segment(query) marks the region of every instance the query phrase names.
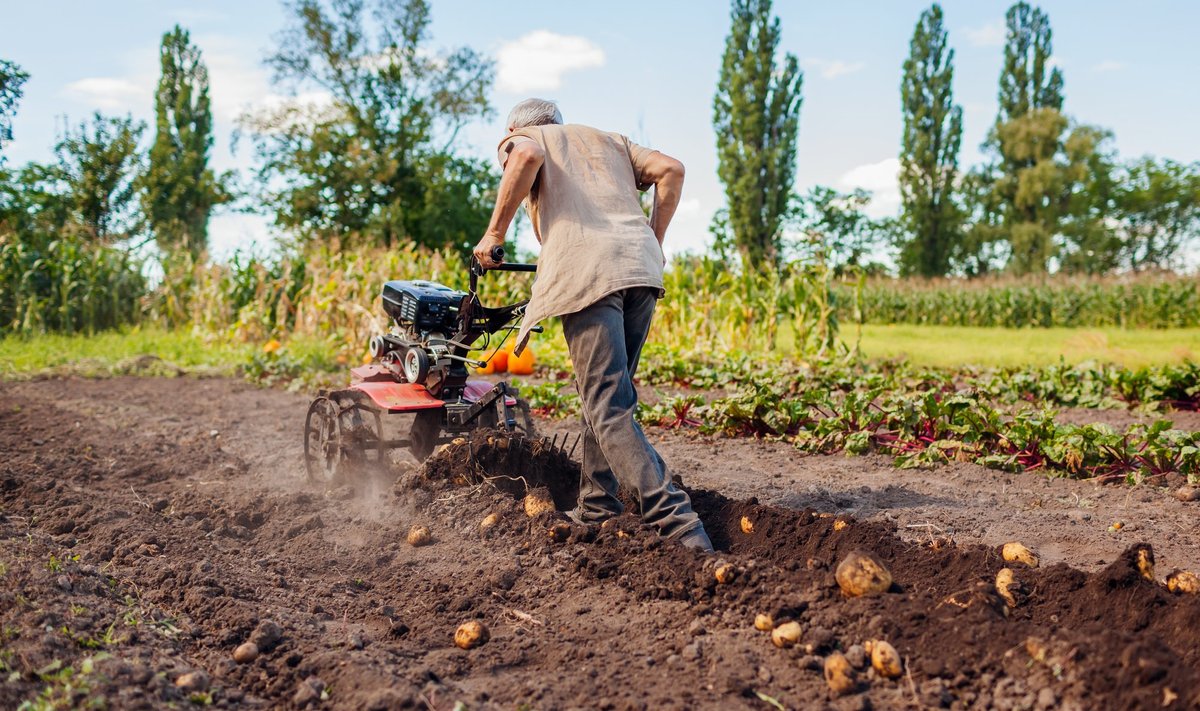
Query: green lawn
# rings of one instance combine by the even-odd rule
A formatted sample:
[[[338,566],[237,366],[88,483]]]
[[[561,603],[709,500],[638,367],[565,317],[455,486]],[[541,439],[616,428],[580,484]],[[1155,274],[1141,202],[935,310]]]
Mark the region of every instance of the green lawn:
[[[31,337],[9,336],[0,339],[0,378],[57,370],[68,370],[86,375],[102,375],[138,356],[151,355],[184,368],[229,369],[246,360],[250,346],[224,343],[196,336],[187,331],[170,332],[159,329],[133,329],[123,332],[107,332],[91,335],[64,335],[50,334]]]
[[[1091,360],[1116,363],[1129,367],[1135,367],[1200,359],[1200,329],[1130,330],[1115,328],[1087,328],[1021,329],[899,325],[865,325],[863,329],[861,348],[867,358],[906,358],[916,365],[941,366],[975,365],[994,366],[1046,365],[1063,359],[1071,363]],[[849,341],[854,338],[854,328],[848,325],[842,335]]]

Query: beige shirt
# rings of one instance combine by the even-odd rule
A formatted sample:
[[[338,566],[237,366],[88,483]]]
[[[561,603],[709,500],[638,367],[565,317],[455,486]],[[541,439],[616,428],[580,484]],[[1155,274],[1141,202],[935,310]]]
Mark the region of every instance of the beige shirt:
[[[644,177],[645,162],[654,151],[634,144],[622,135],[575,124],[528,127],[514,131],[500,143],[499,157],[503,166],[514,144],[526,139],[535,141],[543,150],[546,157],[525,204],[541,247],[530,302],[516,340],[518,352],[524,348],[531,328],[543,319],[579,311],[614,292],[631,287],[663,288],[663,252],[642,209],[637,192],[651,187]]]

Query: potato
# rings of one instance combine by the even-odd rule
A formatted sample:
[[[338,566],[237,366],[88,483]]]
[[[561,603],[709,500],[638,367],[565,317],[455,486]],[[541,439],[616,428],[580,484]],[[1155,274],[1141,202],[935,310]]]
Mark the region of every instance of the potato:
[[[415,547],[425,546],[431,543],[431,534],[427,527],[420,525],[415,525],[409,531],[406,539],[409,544]]]
[[[995,585],[997,592],[1005,601],[1009,608],[1016,608],[1018,604],[1017,594],[1020,590],[1020,584],[1016,579],[1012,570],[1008,568],[1003,568],[997,574],[995,581]]]
[[[1181,570],[1174,570],[1166,579],[1166,583],[1169,591],[1173,593],[1188,594],[1200,594],[1200,577],[1193,573]]]
[[[834,531],[841,531],[849,527],[849,525],[847,521],[841,519],[837,519],[834,523],[833,527]]]
[[[570,526],[566,523],[561,522],[552,525],[548,531],[550,537],[552,541],[560,543],[564,542],[570,537],[571,531]]]
[[[715,577],[719,584],[728,584],[733,582],[737,577],[737,571],[733,564],[727,563],[719,565],[715,571]]]
[[[233,653],[233,658],[236,663],[243,664],[253,662],[259,655],[259,650],[257,645],[253,642],[245,642],[237,647]]]
[[[1155,580],[1154,571],[1154,556],[1152,551],[1148,548],[1140,548],[1137,552],[1136,560],[1139,571],[1144,578],[1152,582]]]
[[[825,659],[824,668],[824,677],[829,688],[834,696],[841,696],[854,690],[857,686],[854,669],[845,656],[839,652],[835,652]]]
[[[1019,542],[1010,542],[1003,545],[1001,551],[1003,559],[1008,563],[1019,562],[1031,568],[1037,568],[1039,564],[1039,560],[1036,554]]]
[[[500,521],[498,514],[494,513],[490,513],[481,521],[480,526],[481,530],[487,530],[495,526]]]
[[[892,576],[883,563],[870,554],[859,551],[854,551],[847,555],[835,569],[835,578],[844,594],[850,597],[867,596],[881,594],[891,587],[893,580]]]
[[[748,534],[753,533],[754,525],[752,521],[747,517],[743,516],[740,522],[740,526],[743,533]]]
[[[794,621],[790,621],[781,624],[772,630],[771,637],[772,643],[779,648],[788,648],[794,646],[799,640],[802,633],[802,629],[799,623]]]
[[[482,623],[476,620],[471,620],[461,624],[457,629],[454,636],[454,641],[455,645],[462,649],[467,650],[474,648],[486,643],[490,638],[490,634],[488,628]]]
[[[755,629],[762,631],[772,631],[774,627],[774,622],[771,615],[761,613],[755,616],[754,625]]]
[[[557,510],[553,501],[546,490],[535,490],[529,492],[525,497],[523,502],[524,510],[528,517],[532,518],[540,515],[544,513],[551,513]]]
[[[896,678],[902,674],[902,665],[898,652],[890,643],[880,640],[871,641],[869,648],[872,666],[878,674],[886,678]]]

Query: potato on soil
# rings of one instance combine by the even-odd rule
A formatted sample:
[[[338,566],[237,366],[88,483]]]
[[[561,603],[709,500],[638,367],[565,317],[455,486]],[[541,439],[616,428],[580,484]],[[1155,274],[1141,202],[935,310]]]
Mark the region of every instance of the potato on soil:
[[[1005,561],[1010,563],[1019,562],[1031,568],[1037,568],[1039,564],[1039,560],[1038,556],[1025,546],[1018,542],[1010,542],[1003,545],[1001,552],[1002,556]]]
[[[761,613],[755,616],[754,625],[755,629],[762,631],[771,631],[774,627],[774,622],[771,615]]]
[[[793,646],[798,643],[802,633],[802,629],[799,623],[794,621],[790,621],[781,624],[772,631],[771,635],[772,643],[779,648],[788,648]]]
[[[834,696],[841,696],[854,690],[857,685],[853,668],[847,658],[841,652],[835,652],[825,659],[824,666],[824,677],[829,688]]]
[[[902,674],[902,666],[899,654],[891,644],[882,640],[874,640],[869,645],[870,657],[872,666],[878,674],[886,678],[896,678]]]
[[[528,517],[533,518],[545,513],[553,513],[556,509],[554,502],[547,491],[543,489],[536,489],[529,492],[525,497],[523,503],[525,512]]]
[[[567,541],[571,533],[571,527],[566,523],[560,522],[551,526],[548,531],[549,536],[552,541],[559,543]]]
[[[480,526],[481,530],[487,530],[495,526],[500,521],[499,515],[495,513],[490,513],[481,521]]]
[[[1004,600],[1008,607],[1013,608],[1017,607],[1019,603],[1019,595],[1023,592],[1021,584],[1015,577],[1014,572],[1008,568],[1003,568],[997,574],[995,581],[995,585],[997,592]]]
[[[841,519],[837,519],[834,523],[833,527],[834,531],[841,531],[849,527],[849,523],[846,521]]]
[[[236,663],[243,664],[252,662],[259,656],[259,650],[257,645],[253,642],[245,642],[237,647],[233,653],[233,658]]]
[[[881,594],[891,587],[893,579],[887,568],[873,555],[859,551],[854,551],[847,555],[835,569],[835,578],[843,593],[850,597],[867,596]]]
[[[1139,571],[1143,578],[1152,582],[1155,580],[1154,569],[1154,558],[1153,551],[1148,548],[1140,548],[1137,552],[1136,560]]]
[[[425,546],[431,543],[431,534],[427,527],[420,525],[415,525],[409,531],[406,539],[409,544],[415,547]]]
[[[490,634],[488,628],[482,623],[476,620],[471,620],[461,624],[457,629],[454,636],[455,645],[462,649],[467,650],[477,647],[487,642],[490,638]]]
[[[723,584],[728,584],[733,582],[737,577],[737,570],[733,564],[727,563],[717,567],[715,571],[715,577],[718,583]]]
[[[1181,570],[1174,570],[1166,579],[1166,583],[1169,591],[1173,593],[1197,595],[1195,594],[1200,594],[1200,577],[1193,573]]]
[[[740,526],[743,533],[748,534],[753,533],[754,525],[752,521],[747,517],[743,516],[740,522]]]

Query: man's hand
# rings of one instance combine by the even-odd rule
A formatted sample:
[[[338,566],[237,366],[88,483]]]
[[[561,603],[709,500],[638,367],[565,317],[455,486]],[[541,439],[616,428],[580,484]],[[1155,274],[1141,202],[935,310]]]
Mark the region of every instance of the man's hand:
[[[644,166],[642,175],[645,180],[655,185],[654,202],[650,218],[650,226],[661,246],[663,243],[666,231],[679,203],[686,170],[681,162],[655,150],[647,160]]]
[[[492,259],[492,252],[495,246],[504,246],[504,237],[489,231],[485,234],[474,248],[473,253],[476,259],[484,269],[492,269],[497,267],[501,264]]]

